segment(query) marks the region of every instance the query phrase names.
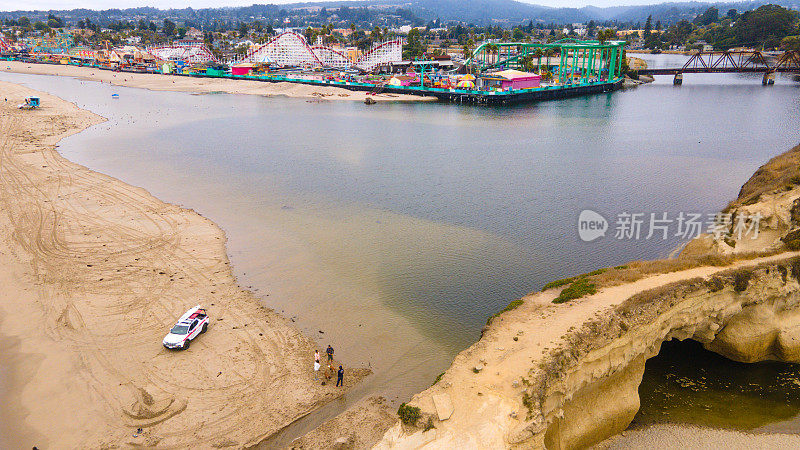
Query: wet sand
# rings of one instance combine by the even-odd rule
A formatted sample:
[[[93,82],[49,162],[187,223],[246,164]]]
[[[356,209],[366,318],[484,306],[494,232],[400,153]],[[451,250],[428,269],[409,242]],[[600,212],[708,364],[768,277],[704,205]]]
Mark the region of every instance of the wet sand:
[[[368,395],[384,395],[392,411],[412,394],[427,386],[450,362],[453,352],[387,303],[387,295],[379,283],[388,262],[385,252],[369,253],[374,262],[365,268],[355,260],[351,251],[364,251],[364,242],[384,242],[393,254],[404,255],[414,251],[406,242],[417,241],[425,249],[456,248],[471,253],[480,250],[483,243],[494,241],[496,237],[462,227],[434,223],[386,211],[313,207],[313,214],[291,201],[266,194],[260,202],[276,202],[266,215],[261,208],[253,210],[237,190],[226,184],[214,187],[212,194],[203,188],[188,196],[174,195],[174,187],[151,182],[153,172],[161,174],[164,168],[150,161],[141,165],[146,177],[114,170],[113,166],[81,158],[79,147],[98,146],[92,137],[98,134],[124,136],[129,132],[139,133],[147,119],[137,116],[132,127],[128,117],[106,110],[110,120],[62,143],[65,156],[138,186],[145,186],[158,197],[177,204],[197,207],[221,226],[229,239],[227,249],[238,283],[252,291],[261,304],[273,309],[322,347],[332,342],[338,356],[349,363],[371,369],[374,373],[341,401],[333,402],[305,417],[281,434],[280,438],[266,441],[286,444]],[[200,185],[187,171],[171,166],[161,177],[181,180],[184,185]],[[168,127],[181,121],[181,115],[157,111],[157,127]],[[122,164],[138,162],[116,153],[108,158]],[[113,92],[108,86],[104,88],[97,82],[74,82],[94,86],[104,92]],[[94,109],[78,96],[66,96],[89,109]],[[133,89],[120,90],[123,99],[130,101]],[[112,148],[116,141],[105,138],[99,146]],[[33,85],[57,95],[65,90]],[[142,95],[162,95],[142,91]],[[341,243],[348,251],[341,254]],[[19,77],[9,81],[23,82]],[[193,102],[202,100],[188,97]],[[39,77],[44,80],[57,78]]]
[[[4,344],[0,356],[5,394],[0,411],[4,445],[53,448],[90,448],[138,445],[182,447],[202,441],[213,446],[251,446],[345,391],[331,386],[314,383],[311,366],[314,344],[279,315],[261,305],[252,294],[238,287],[225,252],[226,236],[216,225],[193,211],[162,202],[143,190],[65,160],[55,150],[55,143],[104,119],[50,95],[5,82],[0,83],[3,101],[0,105],[0,280],[0,335]],[[161,347],[161,339],[180,314],[198,302],[208,309],[212,325],[184,352],[171,352]],[[28,95],[41,96],[43,108],[24,112],[15,108]],[[367,369],[348,369],[345,378],[348,389],[368,373]],[[142,435],[133,436],[138,427],[145,429]]]
[[[593,448],[599,450],[645,449],[651,448],[671,449],[688,448],[698,450],[714,450],[722,448],[731,450],[768,449],[795,449],[800,447],[800,436],[793,434],[763,434],[680,425],[664,424],[632,429],[599,444]]]
[[[271,96],[282,96],[313,99],[363,101],[368,97],[366,91],[353,91],[331,86],[316,86],[284,82],[279,83],[217,78],[203,78],[184,76],[141,73],[130,73],[67,65],[25,63],[18,61],[0,61],[0,71],[29,74],[68,76],[86,80],[98,81],[115,85],[162,91],[168,91],[202,93],[223,93]],[[377,101],[435,101],[437,98],[402,94],[378,94],[369,96]]]

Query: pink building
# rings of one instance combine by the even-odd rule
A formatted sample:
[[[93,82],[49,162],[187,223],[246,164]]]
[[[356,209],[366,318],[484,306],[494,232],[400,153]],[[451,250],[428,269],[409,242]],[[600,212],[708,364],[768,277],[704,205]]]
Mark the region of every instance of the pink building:
[[[245,64],[238,64],[231,67],[231,71],[232,75],[248,75],[252,72],[254,68],[254,64],[243,63]]]
[[[541,77],[537,74],[510,69],[493,73],[482,76],[483,86],[489,88],[498,88],[502,90],[511,89],[523,89],[540,87]]]

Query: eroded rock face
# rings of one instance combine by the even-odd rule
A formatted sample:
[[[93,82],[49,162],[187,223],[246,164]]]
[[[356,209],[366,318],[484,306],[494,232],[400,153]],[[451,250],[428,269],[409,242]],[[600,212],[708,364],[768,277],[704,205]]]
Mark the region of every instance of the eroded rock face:
[[[574,448],[585,448],[627,428],[637,413],[640,405],[638,391],[645,365],[646,358],[641,354],[619,370],[575,393],[570,400],[563,405],[561,416],[556,418],[546,429],[544,444],[547,449]],[[614,404],[613,408],[608,407],[609,402]]]
[[[800,187],[795,187],[789,191],[766,193],[762,194],[759,203],[735,206],[726,213],[728,222],[723,233],[717,237],[705,234],[689,243],[682,255],[691,256],[704,253],[735,254],[776,251],[786,248],[790,250],[800,250]],[[751,229],[752,222],[748,222],[747,226],[737,229],[739,218],[747,219],[759,216],[758,225]]]
[[[658,353],[662,342],[675,338],[696,340],[709,349],[737,361],[750,362],[769,360],[800,362],[800,258],[772,257],[768,263],[760,262],[719,271],[710,276],[688,279],[642,292],[596,314],[588,315],[582,326],[572,328],[562,336],[560,346],[540,352],[527,347],[529,364],[524,367],[505,364],[515,355],[498,352],[498,343],[510,338],[504,334],[517,324],[511,314],[504,323],[491,325],[480,342],[461,354],[439,384],[416,396],[410,403],[420,407],[424,416],[419,426],[430,417],[436,428],[426,432],[420,428],[394,427],[377,447],[428,448],[453,448],[457,447],[570,449],[590,446],[626,429],[639,409],[638,387],[644,372],[644,361]],[[432,397],[446,392],[453,400],[452,418],[439,421]],[[537,321],[558,323],[557,315],[547,305]],[[487,362],[481,375],[468,372],[475,359]],[[544,309],[518,312],[529,316]],[[572,315],[580,313],[582,305],[573,307]],[[508,374],[515,366],[521,371],[516,374]]]
[[[570,429],[570,433],[560,432],[559,438],[545,439],[546,448],[578,448],[593,444],[622,431],[627,427],[638,409],[638,387],[644,371],[644,361],[658,353],[661,343],[672,338],[698,340],[706,348],[734,360],[749,363],[770,360],[797,362],[800,355],[800,286],[795,278],[782,276],[786,264],[779,263],[746,270],[752,274],[748,286],[739,292],[736,288],[737,272],[727,274],[723,289],[710,283],[690,283],[686,286],[675,286],[673,294],[661,292],[662,299],[626,311],[625,304],[617,312],[629,315],[634,312],[640,317],[633,319],[632,330],[587,353],[566,376],[564,383],[572,393],[554,391],[566,398],[560,410],[544,411],[545,415],[562,415],[570,419],[555,420],[546,433],[553,436],[552,427]],[[627,357],[613,358],[613,353],[627,352]],[[608,367],[600,377],[596,366]]]
[[[741,312],[729,319],[720,333],[709,343],[704,346],[708,349],[714,351],[736,361],[752,363],[769,359],[777,359],[776,354],[785,354],[787,353],[778,349],[778,336],[782,331],[774,310],[774,305],[758,304],[743,308]]]

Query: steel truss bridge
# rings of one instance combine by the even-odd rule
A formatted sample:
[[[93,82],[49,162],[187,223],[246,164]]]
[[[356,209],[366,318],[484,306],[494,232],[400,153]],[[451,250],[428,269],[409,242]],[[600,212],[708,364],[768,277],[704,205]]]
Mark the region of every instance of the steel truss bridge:
[[[664,68],[644,69],[637,71],[641,75],[678,75],[686,73],[764,73],[765,77],[776,72],[800,72],[800,52],[794,51],[787,51],[774,58],[759,51],[719,51],[715,52],[701,52],[693,54],[687,62],[680,68]],[[770,60],[775,60],[771,64]]]
[[[538,67],[538,73],[542,74],[542,67],[549,70],[557,65],[558,79],[564,82],[568,79],[579,78],[585,81],[591,79],[605,79],[612,80],[618,78],[621,74],[624,41],[607,41],[564,39],[550,43],[500,42],[486,42],[477,47],[465,65],[480,72],[503,68],[510,68],[528,70],[532,65]]]

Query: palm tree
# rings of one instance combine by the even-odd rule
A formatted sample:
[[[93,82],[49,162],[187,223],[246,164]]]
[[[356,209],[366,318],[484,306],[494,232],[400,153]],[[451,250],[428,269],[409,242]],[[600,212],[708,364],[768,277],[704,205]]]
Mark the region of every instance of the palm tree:
[[[489,44],[485,47],[489,55],[499,56],[499,46],[495,44],[491,43],[493,44]],[[497,58],[493,58],[493,64],[497,64],[498,60]]]
[[[551,64],[550,63],[549,58],[556,55],[556,50],[552,48],[548,48],[544,51],[544,55],[547,59],[547,65]]]
[[[544,54],[541,48],[536,48],[533,54],[537,59],[537,63],[540,75],[541,75],[541,62],[543,54]]]

